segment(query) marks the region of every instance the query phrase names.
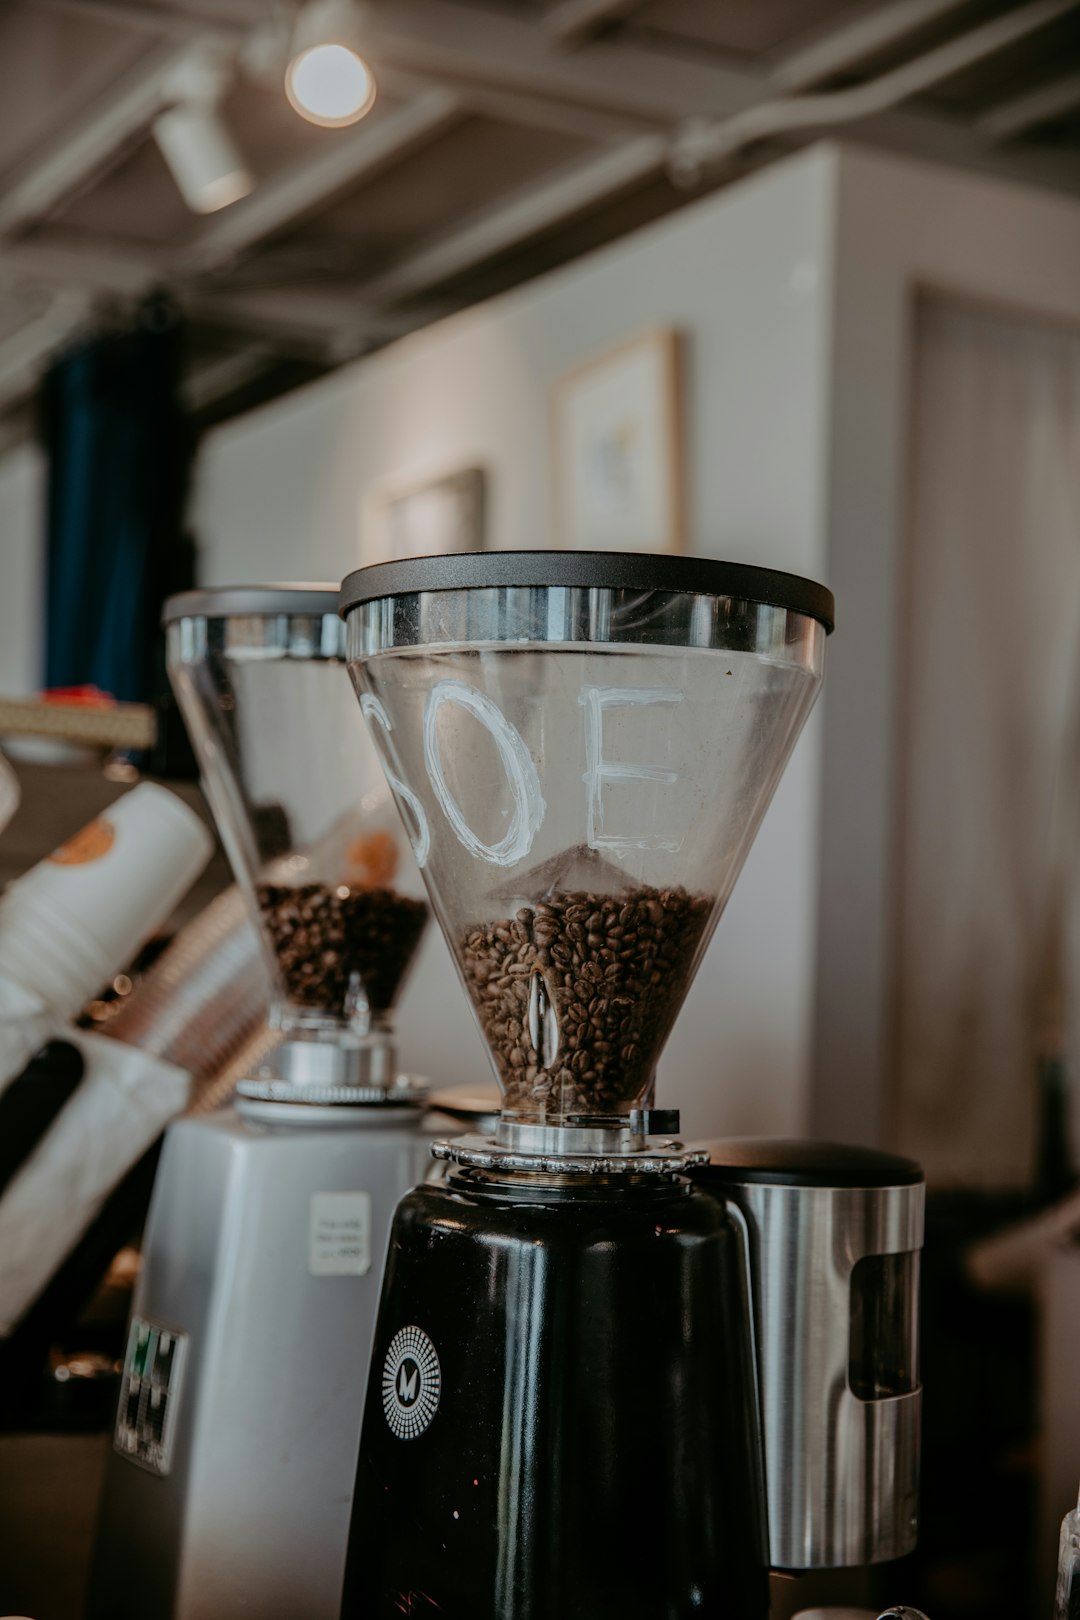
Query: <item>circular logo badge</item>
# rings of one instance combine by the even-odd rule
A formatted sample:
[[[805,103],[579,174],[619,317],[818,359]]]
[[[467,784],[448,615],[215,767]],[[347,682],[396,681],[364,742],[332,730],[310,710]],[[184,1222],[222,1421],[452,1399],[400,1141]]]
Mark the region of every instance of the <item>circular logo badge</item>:
[[[88,864],[107,854],[114,844],[116,835],[113,825],[103,818],[98,818],[87,825],[52,853],[48,858],[51,863],[67,866]]]
[[[398,1331],[390,1344],[384,1364],[382,1387],[384,1413],[389,1427],[398,1439],[410,1440],[424,1433],[433,1419],[438,1408],[441,1391],[441,1370],[438,1356],[431,1339],[417,1326],[408,1326]]]

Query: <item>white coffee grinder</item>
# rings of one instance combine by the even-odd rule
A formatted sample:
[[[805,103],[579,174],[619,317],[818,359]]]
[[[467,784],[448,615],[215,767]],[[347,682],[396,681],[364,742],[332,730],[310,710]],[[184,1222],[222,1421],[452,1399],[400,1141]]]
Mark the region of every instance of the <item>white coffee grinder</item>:
[[[387,1234],[396,1202],[428,1169],[423,1087],[397,1073],[391,1012],[428,918],[419,878],[349,685],[335,588],[292,586],[189,592],[166,604],[169,671],[201,768],[206,795],[263,944],[271,986],[271,1020],[282,1036],[266,1068],[239,1085],[235,1107],[171,1126],[157,1178],[134,1305],[88,1607],[90,1620],[153,1616],[158,1620],[337,1620],[365,1386]]]

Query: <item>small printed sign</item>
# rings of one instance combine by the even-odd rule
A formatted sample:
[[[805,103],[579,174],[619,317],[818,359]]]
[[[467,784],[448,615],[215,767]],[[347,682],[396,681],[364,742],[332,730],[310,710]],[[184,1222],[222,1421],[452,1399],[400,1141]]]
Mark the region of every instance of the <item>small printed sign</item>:
[[[185,1353],[188,1336],[134,1315],[131,1321],[113,1444],[118,1452],[154,1474],[169,1474]]]
[[[317,1192],[311,1196],[309,1230],[309,1271],[315,1275],[365,1275],[371,1267],[371,1241],[372,1207],[368,1192]]]

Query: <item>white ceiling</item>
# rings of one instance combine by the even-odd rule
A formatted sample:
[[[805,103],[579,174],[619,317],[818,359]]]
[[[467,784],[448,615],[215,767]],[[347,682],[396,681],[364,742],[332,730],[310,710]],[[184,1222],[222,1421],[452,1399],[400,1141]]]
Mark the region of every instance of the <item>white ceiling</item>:
[[[168,287],[188,311],[192,336],[188,394],[201,420],[219,419],[447,311],[568,258],[819,135],[849,131],[862,139],[1080,194],[1080,4],[1064,0],[493,0],[368,0],[369,53],[381,91],[372,114],[353,129],[323,130],[301,121],[285,101],[280,78],[289,6],[277,0],[10,0],[0,11],[0,413],[16,422],[47,360],[106,309],[122,311],[153,287]],[[170,100],[177,63],[207,50],[223,63],[231,81],[220,110],[258,182],[250,196],[207,218],[189,213],[149,131]]]

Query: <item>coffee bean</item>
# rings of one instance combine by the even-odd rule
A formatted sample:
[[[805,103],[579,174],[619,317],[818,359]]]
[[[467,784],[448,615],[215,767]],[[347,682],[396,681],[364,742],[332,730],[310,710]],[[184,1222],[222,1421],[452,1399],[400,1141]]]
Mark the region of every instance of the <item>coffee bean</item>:
[[[629,895],[607,896],[581,892],[556,893],[535,907],[467,929],[458,947],[465,975],[503,1083],[507,1108],[518,1116],[540,1119],[625,1112],[648,1094],[656,1059],[683,999],[692,965],[715,904],[712,898],[678,889],[641,888]],[[547,1006],[542,1036],[536,1009]],[[530,1039],[529,1007],[536,1025]]]
[[[427,916],[427,904],[387,889],[354,890],[341,886],[308,884],[294,888],[265,884],[255,890],[266,932],[272,945],[290,1002],[341,1017],[346,1016],[346,1007],[360,992],[375,1015],[391,1008],[420,939]],[[479,953],[485,949],[483,937],[475,930],[475,943],[469,947]]]

